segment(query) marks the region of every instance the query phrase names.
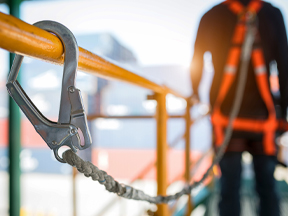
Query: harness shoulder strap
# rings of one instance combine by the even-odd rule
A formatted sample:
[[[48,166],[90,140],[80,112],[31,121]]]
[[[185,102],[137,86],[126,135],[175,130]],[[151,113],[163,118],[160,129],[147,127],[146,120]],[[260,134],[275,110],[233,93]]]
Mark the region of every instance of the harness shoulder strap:
[[[238,15],[242,15],[244,12],[249,11],[255,14],[257,14],[261,8],[263,3],[263,1],[259,0],[251,0],[247,7],[246,8],[237,0],[227,0],[223,2],[223,3],[228,5],[228,8],[234,13]]]

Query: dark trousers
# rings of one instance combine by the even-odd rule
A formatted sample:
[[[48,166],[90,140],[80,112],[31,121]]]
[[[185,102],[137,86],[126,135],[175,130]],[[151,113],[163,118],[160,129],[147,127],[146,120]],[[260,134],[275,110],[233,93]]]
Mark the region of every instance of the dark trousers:
[[[223,157],[219,164],[221,169],[222,175],[220,180],[221,192],[221,196],[219,204],[219,208],[220,216],[240,216],[240,188],[242,165],[241,167],[242,152],[226,152]],[[276,158],[271,156],[261,155],[253,155],[253,162],[255,175],[256,189],[259,196],[260,203],[259,204],[259,216],[280,216],[279,205],[279,199],[278,195],[276,191],[276,185],[275,180],[273,175],[274,173],[276,162]]]

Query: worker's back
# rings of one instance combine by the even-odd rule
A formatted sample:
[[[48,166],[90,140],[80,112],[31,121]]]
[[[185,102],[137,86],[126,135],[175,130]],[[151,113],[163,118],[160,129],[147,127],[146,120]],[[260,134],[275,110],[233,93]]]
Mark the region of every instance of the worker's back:
[[[280,94],[278,118],[286,119],[286,112],[288,101],[288,56],[287,37],[283,19],[281,12],[270,4],[259,0],[226,0],[226,2],[215,6],[202,17],[199,27],[194,49],[194,53],[191,66],[191,76],[194,96],[198,95],[198,86],[201,79],[203,67],[203,54],[210,50],[215,71],[210,94],[210,99],[213,110],[211,116],[214,134],[214,143],[217,149],[223,147],[227,142],[228,146],[219,164],[222,175],[220,180],[221,190],[221,198],[219,202],[219,212],[221,216],[240,216],[241,208],[239,191],[241,183],[241,174],[242,170],[241,161],[243,151],[249,151],[253,157],[253,165],[255,174],[256,190],[259,196],[259,216],[280,216],[279,201],[273,174],[275,170],[277,148],[275,144],[275,132],[280,121],[277,120],[269,86],[270,62],[275,61],[278,65]],[[236,90],[242,89],[242,84],[238,87],[239,68],[241,68],[241,77],[239,81],[243,81],[243,74],[248,73],[245,86],[243,98],[238,116],[234,118],[235,108],[231,111],[233,102],[241,100],[241,96],[234,100]],[[251,53],[247,52],[244,59],[249,55],[251,59],[248,72],[240,60],[240,54],[243,44],[247,49],[248,40],[244,40],[244,35],[253,37],[254,42],[253,47],[249,46]],[[229,138],[229,126],[233,127],[233,135]],[[228,125],[230,113],[234,122]],[[257,13],[256,20],[257,31],[255,31],[255,12]]]
[[[228,8],[226,4],[221,3],[210,10],[203,16],[200,23],[196,40],[193,62],[197,62],[195,66],[192,66],[192,79],[193,91],[196,92],[200,81],[199,71],[202,66],[199,62],[203,56],[204,52],[211,51],[215,72],[210,94],[211,104],[213,108],[222,80],[224,68],[231,45],[231,39],[234,33],[235,27],[238,21],[238,17]],[[269,63],[276,60],[279,72],[280,86],[280,95],[281,93],[280,103],[281,111],[277,113],[278,117],[286,118],[286,109],[288,101],[288,58],[287,39],[286,32],[281,12],[269,3],[264,2],[257,16],[259,33],[268,72],[270,75]],[[267,109],[261,97],[257,86],[253,68],[250,61],[249,71],[246,83],[244,95],[238,117],[264,119],[269,115]],[[236,85],[232,85],[221,107],[222,114],[229,116],[235,93]],[[238,83],[236,78],[234,83]]]

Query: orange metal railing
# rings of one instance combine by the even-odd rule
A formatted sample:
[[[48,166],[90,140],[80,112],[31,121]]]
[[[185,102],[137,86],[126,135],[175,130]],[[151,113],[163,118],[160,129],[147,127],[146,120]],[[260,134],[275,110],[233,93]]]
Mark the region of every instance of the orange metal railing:
[[[0,48],[7,50],[11,52],[39,59],[55,64],[59,64],[63,65],[64,61],[63,47],[59,38],[53,34],[34,26],[12,16],[0,12]],[[107,79],[113,79],[128,83],[152,90],[153,91],[159,93],[170,93],[181,98],[182,95],[164,86],[159,85],[128,70],[118,65],[110,60],[106,59],[80,47],[79,48],[79,56],[78,69]]]
[[[157,101],[156,119],[157,125],[157,183],[158,187],[157,192],[158,195],[166,195],[166,190],[168,185],[167,178],[167,119],[168,117],[166,107],[166,95],[170,93],[176,96],[185,98],[175,91],[165,86],[157,84],[126,69],[109,60],[99,56],[89,51],[79,47],[79,56],[78,69],[82,71],[90,73],[106,79],[112,79],[128,83],[152,90],[155,94],[151,97]],[[63,64],[64,59],[63,48],[62,44],[58,37],[12,16],[0,12],[0,48],[1,48],[14,53],[42,60],[55,64]],[[189,110],[187,107],[187,114],[185,118],[187,122],[186,127],[186,151],[188,151],[186,155],[186,181],[189,182],[189,170],[190,164],[189,159],[189,148],[190,138],[189,134],[190,122]],[[167,205],[162,204],[158,206],[157,215],[166,216],[170,215]]]

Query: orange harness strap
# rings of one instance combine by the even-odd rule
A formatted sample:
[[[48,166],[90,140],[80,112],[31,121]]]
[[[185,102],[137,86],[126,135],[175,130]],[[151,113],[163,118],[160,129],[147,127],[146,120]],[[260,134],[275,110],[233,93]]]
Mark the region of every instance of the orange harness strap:
[[[234,0],[226,0],[225,5],[226,3],[231,11],[239,16],[239,21],[236,26],[232,40],[232,43],[224,70],[224,74],[218,96],[216,100],[211,118],[214,129],[216,141],[216,146],[220,146],[224,139],[224,130],[228,123],[229,119],[221,113],[220,107],[234,81],[239,63],[241,53],[241,49],[239,45],[243,43],[246,31],[246,12],[258,13],[262,6],[262,1],[258,0],[252,0],[246,8],[238,1]],[[273,155],[277,152],[274,144],[275,132],[278,126],[282,126],[286,124],[284,123],[277,122],[275,109],[269,87],[266,66],[262,48],[253,48],[251,56],[256,78],[257,85],[261,96],[268,110],[269,114],[267,120],[257,120],[240,118],[236,118],[233,123],[233,129],[236,130],[257,132],[261,132],[264,136],[263,138],[264,152],[269,155]]]

